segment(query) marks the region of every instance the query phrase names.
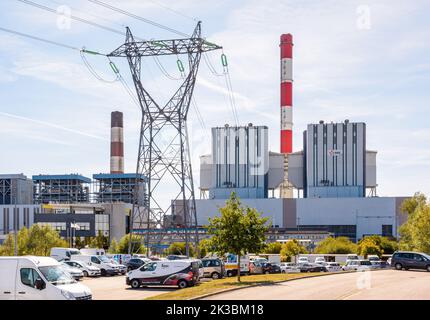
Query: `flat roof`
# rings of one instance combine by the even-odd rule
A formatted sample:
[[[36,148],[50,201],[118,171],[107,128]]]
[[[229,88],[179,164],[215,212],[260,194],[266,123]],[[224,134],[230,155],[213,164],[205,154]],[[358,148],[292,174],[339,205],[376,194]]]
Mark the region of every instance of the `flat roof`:
[[[24,174],[20,173],[22,174],[0,174],[0,179],[21,179],[26,180],[27,178]]]
[[[33,181],[39,181],[58,180],[77,180],[86,183],[91,183],[91,179],[78,174],[65,174],[63,175],[33,175],[32,178]]]
[[[115,174],[103,173],[99,173],[101,174],[93,174],[93,179],[99,180],[108,179],[138,179],[140,176],[140,179],[144,180],[145,177],[143,175],[139,175],[135,173],[131,173]]]

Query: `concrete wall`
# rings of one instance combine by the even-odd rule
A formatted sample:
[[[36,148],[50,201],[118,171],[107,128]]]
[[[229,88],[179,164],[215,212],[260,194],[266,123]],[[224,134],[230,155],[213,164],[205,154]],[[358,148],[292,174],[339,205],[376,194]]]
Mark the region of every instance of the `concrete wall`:
[[[356,240],[360,239],[364,235],[375,234],[382,235],[382,225],[391,225],[392,229],[393,235],[397,235],[397,229],[399,225],[405,221],[406,217],[400,212],[399,208],[401,203],[405,198],[387,197],[375,197],[373,198],[311,198],[289,199],[242,199],[242,203],[251,207],[257,208],[263,215],[272,219],[274,225],[285,228],[295,228],[299,225],[308,227],[313,226],[356,226]],[[204,225],[208,223],[208,218],[219,214],[218,208],[225,205],[225,200],[197,200],[197,212],[199,225]]]
[[[245,205],[256,208],[265,217],[269,217],[272,222],[272,225],[282,227],[283,223],[283,203],[282,199],[241,199],[241,202]],[[214,199],[212,200],[196,200],[197,215],[198,225],[208,225],[208,217],[213,217],[219,214],[219,208],[224,207],[227,200]]]

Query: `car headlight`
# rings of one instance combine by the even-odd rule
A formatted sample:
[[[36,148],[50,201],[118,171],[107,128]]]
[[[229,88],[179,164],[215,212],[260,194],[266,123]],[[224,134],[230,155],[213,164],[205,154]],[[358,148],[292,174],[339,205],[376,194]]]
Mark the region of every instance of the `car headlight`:
[[[75,298],[69,291],[61,290],[61,294],[68,300],[75,300]]]

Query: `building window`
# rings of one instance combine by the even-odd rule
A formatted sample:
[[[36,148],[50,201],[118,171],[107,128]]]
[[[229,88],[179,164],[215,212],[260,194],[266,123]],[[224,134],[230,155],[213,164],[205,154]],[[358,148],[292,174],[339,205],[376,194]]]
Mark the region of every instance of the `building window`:
[[[387,237],[392,237],[393,235],[393,226],[391,225],[382,225],[382,236]]]
[[[79,226],[79,229],[76,230],[83,231],[89,231],[90,229],[90,223],[88,222],[77,222],[79,223],[75,223]]]
[[[37,223],[41,226],[49,226],[54,230],[61,232],[66,230],[66,223],[64,222],[39,222],[41,223]]]
[[[14,215],[13,216],[13,224],[14,222],[13,226],[14,230],[19,230],[19,216],[20,212],[19,208],[14,208],[13,211]]]
[[[4,208],[3,213],[3,232],[4,234],[8,234],[9,232],[9,208]]]
[[[105,214],[96,214],[95,217],[95,234],[97,235],[99,231],[101,231],[103,235],[109,237],[110,224],[109,221],[109,215]]]

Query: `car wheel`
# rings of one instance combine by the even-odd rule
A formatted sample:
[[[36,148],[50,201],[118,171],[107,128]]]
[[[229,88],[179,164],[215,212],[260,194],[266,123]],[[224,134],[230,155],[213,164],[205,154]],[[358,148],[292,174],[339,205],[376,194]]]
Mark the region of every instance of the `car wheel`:
[[[430,265],[427,265],[426,269],[429,273],[430,271]]]
[[[396,263],[395,265],[395,269],[398,270],[402,270],[402,265],[400,263]]]
[[[101,269],[101,276],[106,276],[107,273],[105,269]]]
[[[139,280],[137,279],[133,279],[131,282],[131,287],[135,289],[139,288],[141,284]]]
[[[280,272],[285,274],[286,272],[287,271],[283,270]]]
[[[213,272],[211,276],[211,278],[215,280],[220,278],[220,274],[216,272]]]
[[[270,272],[269,271],[265,271],[265,274],[270,274]]]
[[[233,275],[234,274],[230,271],[228,271],[227,274],[228,277],[232,277]]]
[[[90,276],[89,275],[88,272],[84,270],[83,272],[83,276],[86,277]]]
[[[188,282],[185,280],[179,280],[178,285],[179,289],[183,289],[187,287],[188,286]]]

